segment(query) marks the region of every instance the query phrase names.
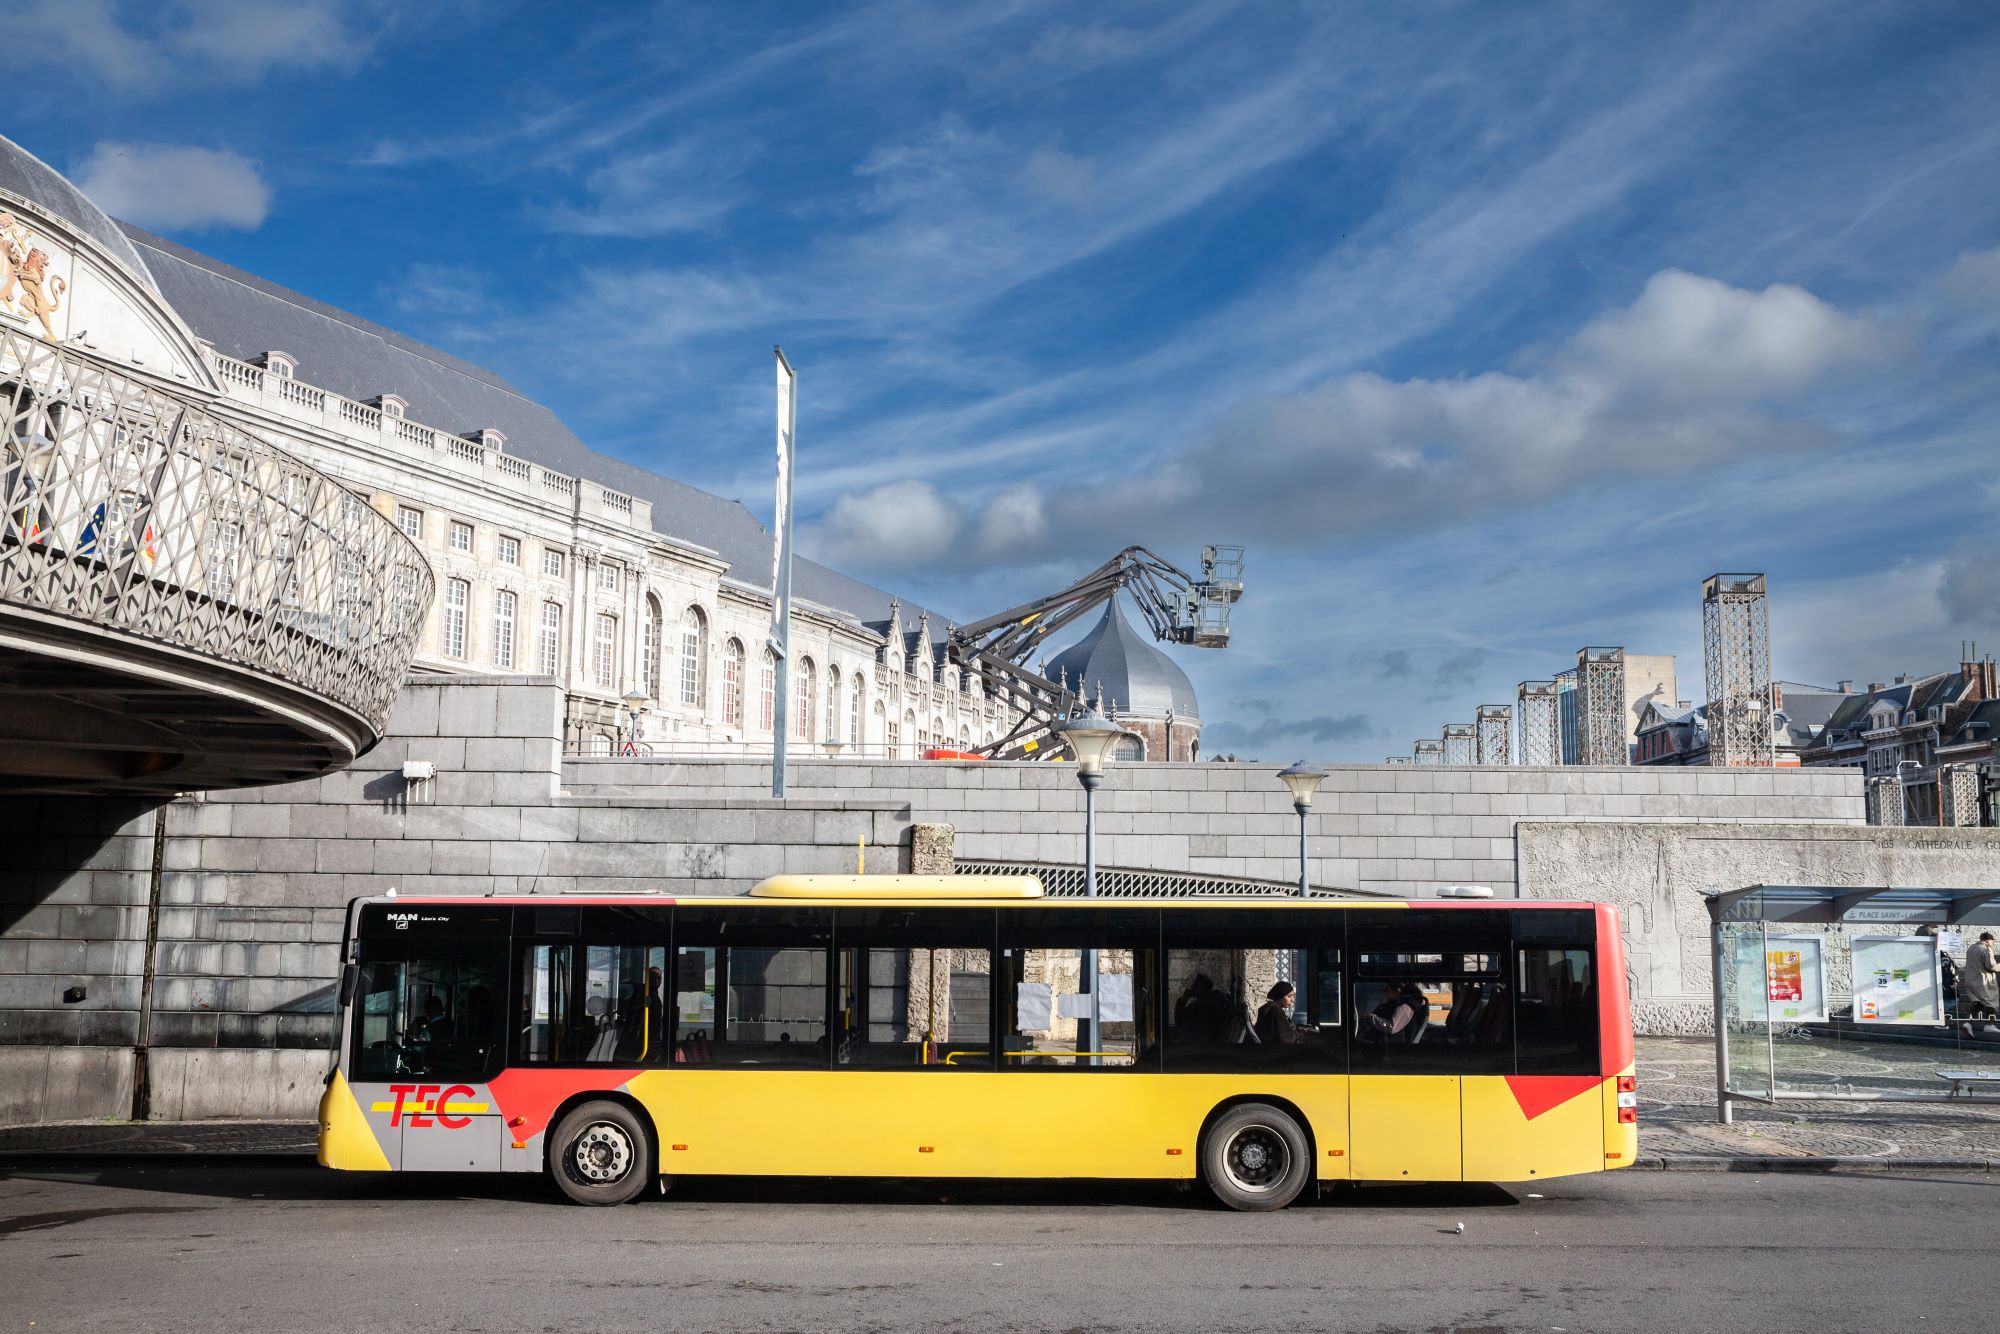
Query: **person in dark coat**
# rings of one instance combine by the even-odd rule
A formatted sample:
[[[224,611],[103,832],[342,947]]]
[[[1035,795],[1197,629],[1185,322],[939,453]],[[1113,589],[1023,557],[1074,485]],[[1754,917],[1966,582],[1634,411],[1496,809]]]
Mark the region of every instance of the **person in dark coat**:
[[[1301,1041],[1298,1028],[1291,1016],[1291,1012],[1295,990],[1292,984],[1280,981],[1267,992],[1267,999],[1260,1008],[1255,1023],[1255,1030],[1259,1041],[1268,1044],[1292,1044]]]

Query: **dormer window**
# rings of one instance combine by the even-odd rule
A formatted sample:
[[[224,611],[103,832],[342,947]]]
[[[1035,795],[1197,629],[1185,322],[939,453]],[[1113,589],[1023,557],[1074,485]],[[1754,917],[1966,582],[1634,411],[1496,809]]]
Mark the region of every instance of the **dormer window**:
[[[400,396],[392,393],[385,393],[368,400],[369,405],[377,408],[384,416],[399,419],[405,418],[408,404],[406,400]]]
[[[481,428],[474,433],[474,438],[485,448],[504,452],[506,441],[504,434],[495,428]]]
[[[272,374],[283,379],[293,379],[299,362],[290,354],[280,351],[273,350],[263,353],[255,362]]]

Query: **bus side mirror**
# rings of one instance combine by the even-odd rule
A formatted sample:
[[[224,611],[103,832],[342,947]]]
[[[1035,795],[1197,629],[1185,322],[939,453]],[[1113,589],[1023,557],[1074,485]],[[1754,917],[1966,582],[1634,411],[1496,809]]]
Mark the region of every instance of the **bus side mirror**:
[[[359,977],[359,969],[357,964],[350,962],[344,965],[339,983],[338,1002],[340,1007],[344,1008],[351,1004],[358,987]]]

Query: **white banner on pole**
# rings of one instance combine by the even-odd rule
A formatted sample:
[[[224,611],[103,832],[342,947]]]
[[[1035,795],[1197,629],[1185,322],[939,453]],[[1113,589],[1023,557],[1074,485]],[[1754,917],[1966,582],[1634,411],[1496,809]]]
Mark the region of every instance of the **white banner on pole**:
[[[788,619],[789,608],[784,601],[789,595],[790,543],[796,421],[796,376],[780,348],[774,348],[776,367],[776,499],[774,515],[773,618],[774,635]]]
[[[773,621],[770,645],[775,659],[772,794],[775,799],[785,797],[787,743],[790,730],[789,644],[793,529],[793,482],[797,411],[796,376],[780,347],[774,347],[777,397],[776,458],[776,501],[774,515]]]

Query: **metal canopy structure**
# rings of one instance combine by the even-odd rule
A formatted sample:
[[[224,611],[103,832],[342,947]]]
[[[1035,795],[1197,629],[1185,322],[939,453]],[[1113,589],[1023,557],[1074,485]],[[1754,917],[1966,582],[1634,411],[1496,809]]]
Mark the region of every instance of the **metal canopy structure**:
[[[1954,888],[1887,886],[1758,885],[1704,895],[1712,922],[1767,922],[1793,924],[1901,923],[1987,925],[2000,926],[2000,888]]]
[[[1704,895],[1710,928],[1718,1121],[1730,1124],[1735,1102],[1774,1105],[1781,1102],[1930,1103],[1949,1102],[1997,1102],[2000,1098],[1965,1092],[2000,1073],[1935,1070],[1936,1077],[1952,1081],[1951,1092],[1927,1092],[1896,1085],[1882,1091],[1857,1091],[1843,1081],[1809,1089],[1779,1088],[1775,1009],[1780,973],[1765,973],[1753,962],[1758,986],[1771,988],[1746,1003],[1741,979],[1734,977],[1736,946],[1745,937],[1753,938],[1764,969],[1771,967],[1770,943],[1803,942],[1811,932],[1772,937],[1768,927],[1858,927],[1866,929],[2000,925],[2000,887],[1858,886],[1758,884]],[[1750,1039],[1750,1046],[1731,1053],[1731,1018]],[[1753,1088],[1732,1087],[1732,1074],[1763,1077]],[[1820,1023],[1834,1015],[1822,980]],[[1854,966],[1849,962],[1850,1016],[1855,998]],[[1835,931],[1822,937],[1830,944],[1846,939]],[[1823,958],[1818,966],[1823,979],[1828,965]],[[1790,1029],[1805,1025],[1788,1020]]]

